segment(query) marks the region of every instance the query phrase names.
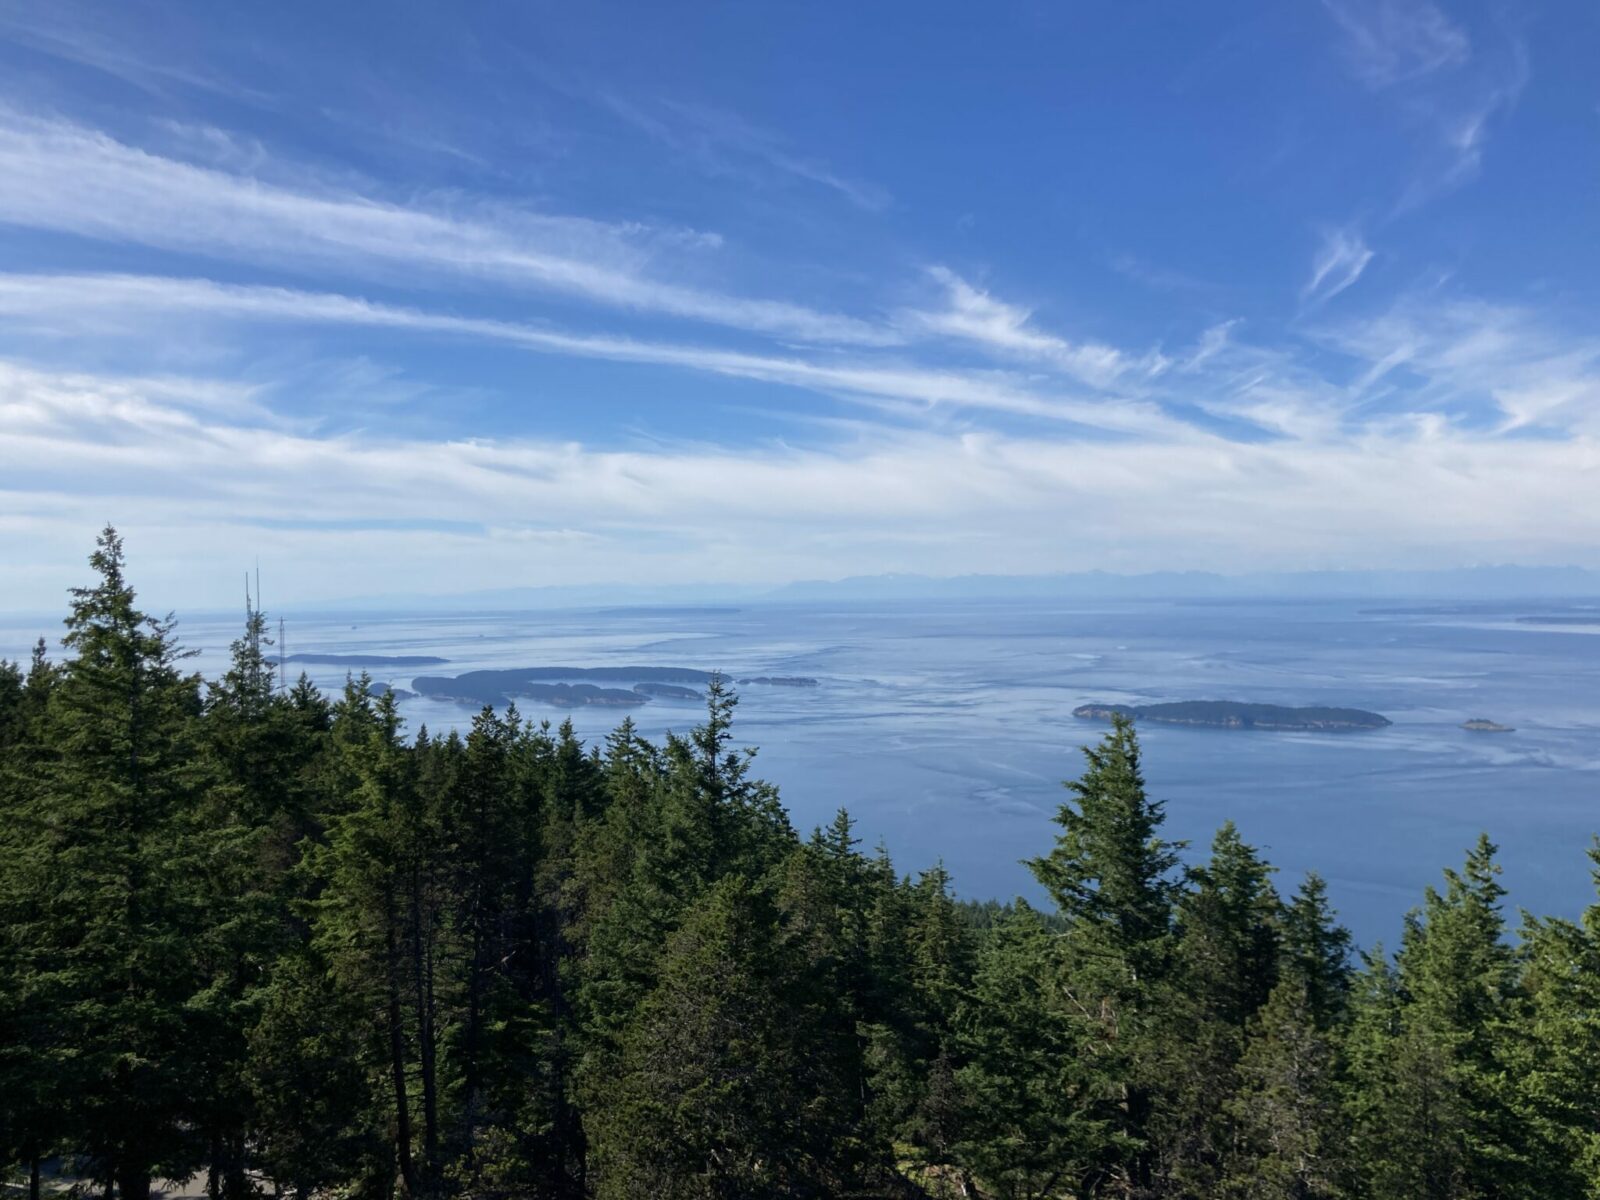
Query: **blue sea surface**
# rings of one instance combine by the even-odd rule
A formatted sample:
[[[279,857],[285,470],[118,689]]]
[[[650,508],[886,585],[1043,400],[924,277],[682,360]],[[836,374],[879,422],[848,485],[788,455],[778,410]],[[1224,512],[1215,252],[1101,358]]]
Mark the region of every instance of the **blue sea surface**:
[[[812,676],[819,687],[743,686],[736,737],[759,748],[758,772],[775,783],[803,833],[848,806],[868,847],[882,839],[903,871],[943,861],[965,897],[1040,896],[1021,860],[1049,851],[1064,779],[1080,772],[1079,747],[1102,729],[1070,715],[1080,703],[1215,699],[1372,708],[1394,721],[1388,729],[1340,734],[1141,727],[1148,784],[1167,809],[1168,831],[1198,856],[1225,819],[1268,853],[1287,892],[1312,868],[1325,875],[1342,916],[1363,943],[1396,941],[1403,915],[1485,829],[1499,843],[1511,908],[1574,916],[1594,897],[1585,850],[1600,825],[1600,625],[1536,625],[1517,618],[1571,611],[1560,604],[1404,607],[1346,600],[1322,602],[902,602],[461,614],[292,616],[286,627],[289,652],[441,656],[447,666],[370,669],[375,679],[406,689],[413,676],[502,667],[644,665],[719,669],[733,677]],[[185,620],[179,633],[207,675],[221,670],[239,618]],[[697,702],[658,699],[629,712],[646,736],[690,729],[702,715]],[[465,728],[474,707],[421,697],[401,703],[410,728]],[[580,708],[570,714],[580,736],[597,740],[623,717],[618,709]],[[34,637],[60,629],[0,623],[0,656],[22,657]],[[312,680],[332,690],[344,684],[345,667],[306,666]],[[1477,715],[1515,726],[1514,733],[1472,733],[1459,726]],[[527,702],[526,716],[560,722],[568,713]]]

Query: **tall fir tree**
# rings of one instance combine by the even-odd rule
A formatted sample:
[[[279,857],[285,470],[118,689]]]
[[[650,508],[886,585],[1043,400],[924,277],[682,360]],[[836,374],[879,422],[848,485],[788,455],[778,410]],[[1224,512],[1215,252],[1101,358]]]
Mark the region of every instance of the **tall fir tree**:
[[[349,684],[338,708],[333,734],[342,761],[337,774],[352,790],[337,801],[339,812],[331,820],[326,844],[314,847],[312,864],[321,884],[315,907],[315,949],[324,957],[352,1012],[361,1012],[369,1084],[390,1133],[391,1160],[408,1197],[430,1193],[437,1184],[439,1120],[422,1063],[437,1060],[438,1030],[417,1016],[427,1008],[426,977],[419,995],[415,936],[424,936],[416,903],[426,882],[419,861],[431,832],[427,814],[415,797],[414,765],[406,753],[391,692],[374,701],[366,677]]]
[[[1240,1200],[1338,1200],[1348,1194],[1348,1133],[1340,1101],[1337,1048],[1333,1035],[1320,1026],[1303,979],[1288,975],[1277,984],[1263,1007],[1251,1018],[1249,1034],[1235,1071],[1237,1083],[1225,1104],[1233,1136],[1229,1154],[1223,1161],[1218,1194]]]
[[[1215,1189],[1235,1137],[1229,1106],[1249,1021],[1265,1003],[1277,980],[1282,907],[1270,880],[1272,870],[1229,821],[1216,834],[1208,862],[1191,870],[1191,884],[1178,904],[1172,984],[1153,1018],[1159,1082],[1150,1128],[1162,1186],[1200,1195]]]
[[[1600,903],[1599,899],[1587,908],[1579,921],[1526,916],[1522,940],[1527,1010],[1523,1036],[1513,1045],[1509,1073],[1518,1088],[1518,1110],[1534,1144],[1533,1157],[1540,1166],[1544,1184],[1539,1195],[1600,1197],[1600,1026]],[[1600,893],[1600,844],[1599,840],[1589,848],[1593,880]]]
[[[1447,870],[1445,890],[1428,889],[1422,910],[1410,917],[1393,972],[1373,961],[1364,976],[1348,1042],[1352,1068],[1352,1103],[1368,1191],[1379,1200],[1464,1200],[1520,1194],[1533,1166],[1528,1157],[1528,1130],[1517,1115],[1517,1099],[1508,1074],[1522,1004],[1514,952],[1506,938],[1494,845],[1481,836],[1460,871]]]
[[[29,941],[39,929],[50,890],[40,887],[38,854],[48,853],[35,824],[42,785],[52,758],[46,719],[58,672],[46,655],[45,642],[38,640],[27,672],[18,665],[0,661],[0,1157],[24,1166],[29,1200],[41,1200],[43,1160],[57,1149],[69,1128],[64,1114],[69,1078],[58,1061],[51,1031],[56,1024],[55,999],[44,989],[49,979],[33,970],[35,952]]]
[[[45,737],[53,749],[23,817],[26,832],[16,881],[33,917],[19,932],[20,965],[30,992],[49,1018],[35,1030],[71,1127],[71,1142],[88,1157],[90,1173],[128,1200],[148,1200],[153,1176],[186,1177],[202,1157],[194,1138],[193,1082],[202,1072],[194,1019],[195,1003],[209,982],[195,947],[206,939],[211,918],[206,895],[194,882],[208,872],[210,833],[198,819],[200,794],[194,741],[201,705],[198,677],[183,673],[172,622],[144,615],[126,578],[122,539],[108,526],[90,560],[98,579],[73,591],[64,644],[69,651],[44,718]]]
[[[1181,845],[1162,838],[1163,806],[1146,793],[1136,732],[1130,720],[1118,716],[1100,745],[1085,748],[1087,771],[1066,785],[1072,797],[1059,808],[1056,821],[1063,828],[1051,853],[1028,864],[1056,904],[1064,923],[1058,983],[1076,1027],[1074,1041],[1106,1080],[1106,1087],[1082,1093],[1094,1110],[1084,1118],[1097,1128],[1103,1122],[1116,1132],[1099,1143],[1117,1156],[1103,1165],[1105,1182],[1095,1184],[1099,1194],[1138,1196],[1155,1186],[1156,1148],[1148,1142],[1159,1088],[1159,1015],[1173,972],[1173,919],[1182,884],[1176,873]]]
[[[1096,1197],[1114,1194],[1124,1178],[1124,1165],[1135,1146],[1126,1130],[1128,1114],[1119,1101],[1122,1062],[1111,1060],[1098,1038],[1103,1014],[1087,1011],[1063,979],[1062,945],[1031,907],[1021,901],[983,940],[969,992],[958,1016],[958,1048],[964,1064],[957,1073],[963,1117],[956,1153],[959,1190],[975,1195],[978,1182],[1004,1200],[1045,1200],[1058,1196]]]
[[[1326,883],[1318,873],[1309,872],[1283,913],[1279,977],[1297,980],[1304,992],[1309,1010],[1318,1027],[1327,1031],[1344,1017],[1351,984],[1351,960],[1352,941],[1348,930],[1339,925],[1329,902]]]
[[[778,912],[770,900],[739,875],[727,876],[705,893],[666,944],[659,978],[624,1039],[616,1088],[593,1128],[597,1198],[611,1200],[647,1195],[665,1200],[731,1200],[747,1196],[798,1197],[838,1194],[830,1167],[833,1148],[817,1123],[818,1063],[808,1055],[805,978],[778,935]]]

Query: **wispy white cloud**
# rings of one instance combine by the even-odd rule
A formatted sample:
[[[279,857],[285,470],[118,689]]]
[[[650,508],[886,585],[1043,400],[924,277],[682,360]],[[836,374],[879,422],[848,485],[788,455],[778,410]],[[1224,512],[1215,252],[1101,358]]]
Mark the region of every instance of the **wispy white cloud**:
[[[1430,0],[1321,0],[1341,31],[1346,55],[1352,71],[1368,87],[1380,89],[1421,79],[1440,71],[1465,65],[1473,55],[1469,36]]]
[[[1060,569],[1435,564],[1502,556],[1597,559],[1600,511],[1570,502],[1590,481],[1600,448],[1593,439],[1505,439],[1424,420],[1305,444],[1204,441],[1087,443],[1075,437],[879,430],[824,446],[734,446],[674,443],[617,449],[523,439],[421,439],[362,434],[323,436],[239,419],[183,398],[228,385],[143,382],[51,373],[0,362],[0,477],[10,489],[0,524],[0,554],[9,562],[55,561],[67,572],[108,511],[140,546],[147,589],[199,603],[231,599],[237,559],[258,553],[293,570],[296,601],[369,590],[372,578],[449,578],[453,587],[615,580],[619,561],[640,583],[732,579],[757,581],[887,570],[1024,572]],[[0,580],[0,605],[46,604],[67,578],[7,571]]]
[[[1358,230],[1349,227],[1324,230],[1321,244],[1313,261],[1311,274],[1301,293],[1302,300],[1325,301],[1345,290],[1357,282],[1375,255]]]
[[[706,169],[715,175],[746,174],[750,162],[777,174],[829,189],[861,209],[880,213],[893,202],[887,190],[875,184],[846,177],[819,160],[796,153],[787,146],[784,139],[737,114],[704,105],[662,100],[647,104],[610,92],[601,92],[596,99],[606,110],[671,148],[691,155]]]
[[[1237,319],[1230,319],[1210,326],[1205,329],[1193,351],[1179,360],[1178,369],[1182,372],[1192,374],[1204,367],[1224,351],[1230,343],[1233,331],[1241,322]]]
[[[946,305],[937,310],[918,309],[904,310],[898,320],[908,331],[969,342],[1005,356],[1047,364],[1091,386],[1108,388],[1131,374],[1147,376],[1159,373],[1167,364],[1155,353],[1135,360],[1113,346],[1094,342],[1074,342],[1033,328],[1030,311],[1003,301],[974,286],[946,267],[933,267],[928,273],[944,289]]]
[[[1481,171],[1490,129],[1512,111],[1529,79],[1527,47],[1519,38],[1509,37],[1493,60],[1486,63],[1468,84],[1443,95],[1417,98],[1409,107],[1413,121],[1428,133],[1434,144],[1400,199],[1399,210],[1409,209],[1472,180]]]
[[[1409,372],[1423,381],[1411,398],[1412,407],[1430,406],[1446,413],[1485,410],[1481,421],[1502,434],[1520,430],[1541,430],[1549,435],[1586,436],[1600,434],[1600,337],[1569,331],[1525,307],[1426,293],[1406,295],[1378,314],[1323,327],[1317,334],[1321,340],[1369,365],[1357,383],[1361,389],[1373,389],[1397,372]]]
[[[191,339],[213,332],[271,325],[327,330],[358,328],[511,346],[543,355],[646,364],[714,376],[773,384],[865,404],[912,426],[936,427],[952,414],[1011,416],[1131,437],[1140,442],[1200,443],[1266,430],[1299,444],[1314,444],[1430,417],[1506,432],[1532,426],[1567,437],[1600,431],[1600,408],[1592,403],[1600,376],[1600,340],[1571,335],[1516,307],[1414,295],[1380,314],[1312,325],[1307,334],[1355,365],[1310,365],[1288,348],[1258,345],[1238,337],[1239,322],[1218,323],[1140,391],[1083,393],[1048,386],[1037,375],[948,367],[895,359],[754,353],[704,345],[633,338],[380,303],[346,294],[220,283],[203,279],[116,275],[0,275],[0,314],[12,334],[43,339],[159,340],[159,331],[180,323]],[[1182,413],[1190,409],[1247,427],[1214,429]]]
[[[746,297],[691,287],[659,278],[648,269],[661,241],[648,229],[478,205],[469,212],[391,203],[348,192],[293,187],[147,152],[80,125],[0,110],[0,222],[268,266],[332,271],[393,281],[419,269],[436,278],[470,279],[544,290],[616,308],[814,341],[872,345],[895,340],[887,331],[866,321],[779,300]]]
[[[0,36],[44,54],[102,72],[148,92],[161,93],[178,88],[196,89],[215,94],[260,101],[270,98],[232,79],[190,64],[181,64],[133,51],[126,36],[119,36],[113,24],[120,12],[92,11],[66,0],[44,5],[7,5],[0,9]]]
[[[1370,90],[1391,93],[1402,120],[1416,131],[1422,143],[1418,162],[1398,201],[1398,211],[1413,208],[1472,179],[1480,169],[1490,126],[1512,108],[1529,78],[1526,43],[1501,19],[1487,22],[1482,45],[1475,45],[1467,30],[1429,0],[1321,0],[1340,30],[1342,50],[1354,76]]]
[[[995,411],[1122,432],[1181,434],[1186,428],[1152,404],[1113,398],[1084,398],[1031,387],[1001,372],[955,370],[892,362],[831,360],[738,352],[712,347],[567,332],[495,319],[463,316],[384,304],[340,294],[258,286],[226,285],[207,280],[125,275],[0,275],[0,312],[12,322],[43,331],[136,332],[179,311],[192,321],[228,319],[371,327],[504,343],[535,351],[586,358],[645,363],[790,386],[833,395],[892,403],[903,413],[948,407]]]
[[[189,161],[197,161],[223,170],[249,175],[269,165],[269,156],[265,146],[257,138],[241,136],[209,123],[162,118],[154,122],[156,128],[176,154]]]

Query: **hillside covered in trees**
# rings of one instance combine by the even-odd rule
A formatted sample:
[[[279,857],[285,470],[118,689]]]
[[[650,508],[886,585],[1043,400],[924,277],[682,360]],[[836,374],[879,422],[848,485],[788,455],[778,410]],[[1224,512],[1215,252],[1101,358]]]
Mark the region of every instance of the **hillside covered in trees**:
[[[1280,894],[1271,868],[1231,825],[1188,867],[1142,783],[1135,730],[1119,718],[1066,787],[1056,839],[1029,864],[1054,906],[960,903],[939,866],[906,876],[883,851],[862,852],[844,810],[829,827],[802,835],[733,740],[734,693],[711,679],[704,725],[654,745],[624,721],[602,745],[487,707],[464,736],[404,731],[393,699],[354,679],[338,697],[275,680],[262,613],[249,613],[222,679],[187,673],[174,626],[138,610],[118,537],[108,528],[71,603],[62,660],[0,665],[0,1157],[34,1193],[72,1177],[108,1199],[148,1200],[155,1180],[201,1178],[219,1200],[257,1195],[435,1198],[1053,1197],[1437,1200],[1600,1197],[1600,904],[1580,922],[1527,917],[1511,935],[1487,837],[1420,902],[1396,951],[1354,955],[1315,875]]]

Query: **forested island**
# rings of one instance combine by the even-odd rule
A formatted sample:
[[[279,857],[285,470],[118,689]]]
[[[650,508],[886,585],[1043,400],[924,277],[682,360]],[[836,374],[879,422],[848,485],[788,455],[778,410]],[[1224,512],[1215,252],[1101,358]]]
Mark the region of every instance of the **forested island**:
[[[686,668],[650,666],[580,667],[553,666],[469,671],[457,677],[423,676],[412,681],[417,693],[435,698],[498,706],[521,699],[567,708],[583,706],[634,707],[654,699],[704,699],[704,689],[718,674],[712,671]],[[796,687],[816,687],[816,679],[788,676],[764,676],[738,680],[742,684]],[[609,683],[632,686],[604,686]]]
[[[283,657],[286,663],[317,665],[332,665],[352,667],[375,666],[429,666],[446,664],[449,660],[440,657],[421,655],[341,654],[313,653],[297,653]]]
[[[476,704],[502,705],[520,698],[567,707],[594,705],[628,707],[646,704],[653,696],[683,698],[686,691],[695,699],[714,676],[712,672],[686,668],[647,666],[590,667],[553,666],[469,671],[457,677],[423,676],[413,680],[413,688],[421,695]],[[630,684],[621,688],[605,684]]]
[[[1086,704],[1073,709],[1073,716],[1082,719],[1110,720],[1123,719],[1215,728],[1293,731],[1334,731],[1372,729],[1390,726],[1390,720],[1379,714],[1361,709],[1317,706],[1293,707],[1226,701],[1184,701],[1143,706],[1108,704]]]
[[[60,659],[41,640],[29,664],[0,664],[0,1154],[22,1193],[73,1180],[76,1195],[148,1200],[159,1179],[202,1180],[214,1198],[694,1200],[962,1197],[972,1200],[1571,1200],[1600,1191],[1600,900],[1580,922],[1530,916],[1509,929],[1494,847],[1485,836],[1421,898],[1398,948],[1355,956],[1317,875],[1285,881],[1230,823],[1201,855],[1166,836],[1162,803],[1145,790],[1136,728],[1124,715],[1081,758],[1030,868],[1049,904],[962,904],[942,867],[905,873],[882,847],[864,851],[845,812],[804,834],[734,740],[735,695],[719,676],[705,679],[705,722],[687,734],[646,741],[626,719],[599,745],[485,705],[464,735],[406,731],[395,702],[358,676],[336,695],[276,677],[264,614],[247,612],[225,673],[208,681],[188,670],[172,624],[140,612],[116,533],[107,529],[71,602]]]

